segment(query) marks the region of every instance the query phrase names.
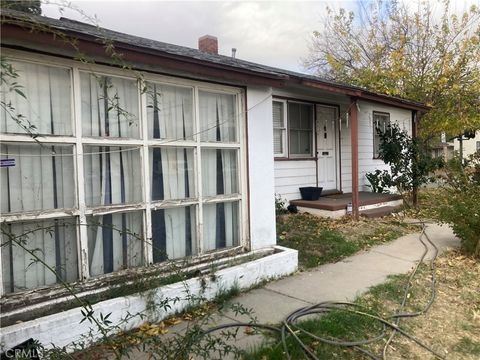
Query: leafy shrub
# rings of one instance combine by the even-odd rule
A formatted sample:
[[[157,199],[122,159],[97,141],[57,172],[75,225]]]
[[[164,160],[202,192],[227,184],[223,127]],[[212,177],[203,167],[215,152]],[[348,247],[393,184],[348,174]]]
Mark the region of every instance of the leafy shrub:
[[[465,252],[474,256],[480,259],[480,153],[477,152],[467,160],[465,167],[462,166],[459,157],[448,163],[446,167],[445,178],[446,184],[445,191],[446,201],[442,202],[438,209],[438,217],[442,222],[450,224],[454,232],[461,240],[461,245]]]
[[[390,174],[387,170],[382,170],[377,169],[372,173],[366,173],[366,179],[369,181],[370,185],[366,185],[372,188],[372,192],[377,193],[389,193],[389,184],[392,182]]]
[[[388,188],[394,187],[401,194],[402,194],[430,181],[433,178],[429,175],[443,165],[443,160],[436,158],[432,158],[431,154],[426,143],[422,142],[420,138],[412,138],[407,132],[402,130],[395,122],[387,127],[385,131],[378,131],[380,137],[379,158],[391,167],[389,171],[377,169],[374,173],[366,173],[366,177],[369,182],[373,192],[388,192]]]
[[[286,200],[284,199],[282,199],[281,195],[277,194],[275,196],[275,210],[276,216],[289,213],[286,207]]]

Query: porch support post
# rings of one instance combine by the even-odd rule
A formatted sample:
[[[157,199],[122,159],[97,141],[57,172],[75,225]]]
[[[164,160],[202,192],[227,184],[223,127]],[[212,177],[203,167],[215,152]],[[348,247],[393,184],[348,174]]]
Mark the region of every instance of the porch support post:
[[[415,139],[417,138],[418,128],[417,129],[419,117],[419,112],[416,110],[412,110],[412,138]],[[412,189],[412,202],[414,207],[417,207],[418,203],[418,189],[416,183],[415,185],[416,180],[414,177],[414,185]],[[417,159],[412,160],[417,162]]]
[[[359,177],[358,154],[358,112],[357,97],[351,97],[350,115],[351,119],[351,141],[352,175],[352,217],[355,221],[359,221],[359,182],[358,184]]]

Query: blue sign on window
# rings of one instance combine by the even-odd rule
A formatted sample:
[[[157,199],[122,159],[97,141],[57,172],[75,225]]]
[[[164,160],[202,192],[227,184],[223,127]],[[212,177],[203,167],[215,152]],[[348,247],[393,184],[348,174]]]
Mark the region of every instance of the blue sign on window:
[[[1,159],[0,162],[0,167],[11,167],[15,166],[15,159]]]

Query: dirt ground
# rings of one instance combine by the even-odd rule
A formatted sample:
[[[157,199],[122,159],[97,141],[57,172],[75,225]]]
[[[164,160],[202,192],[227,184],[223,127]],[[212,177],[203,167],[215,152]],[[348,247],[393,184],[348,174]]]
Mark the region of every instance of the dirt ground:
[[[451,251],[437,259],[437,294],[433,305],[426,315],[404,320],[399,325],[410,331],[416,337],[448,359],[480,360],[480,263],[455,251]],[[397,336],[388,354],[388,359],[431,359],[433,356],[412,342],[402,337]],[[423,270],[414,281],[412,293],[412,304],[421,304],[429,297],[430,275],[428,271]]]

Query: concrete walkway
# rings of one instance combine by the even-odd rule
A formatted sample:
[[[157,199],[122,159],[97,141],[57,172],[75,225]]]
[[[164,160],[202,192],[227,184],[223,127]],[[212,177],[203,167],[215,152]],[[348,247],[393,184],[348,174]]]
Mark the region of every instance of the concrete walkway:
[[[350,301],[366,291],[370,287],[384,282],[389,275],[408,273],[420,258],[424,249],[419,240],[419,233],[404,236],[386,244],[374,247],[367,251],[362,252],[336,263],[321,266],[311,271],[301,273],[276,281],[269,283],[265,286],[242,294],[231,301],[253,309],[258,322],[274,324],[280,322],[291,312],[298,308],[324,301]],[[459,246],[459,241],[454,235],[449,227],[435,224],[428,224],[426,231],[430,238],[438,247],[440,251],[450,248]],[[262,341],[262,337],[258,335],[247,335],[240,329],[235,345],[245,349]],[[236,316],[231,312],[213,317],[212,326],[239,321],[249,321],[246,316]],[[175,329],[171,329],[171,333],[181,333],[187,324],[180,324]],[[132,358],[139,359],[147,358],[139,354]],[[431,258],[433,251],[429,251],[427,259]]]

